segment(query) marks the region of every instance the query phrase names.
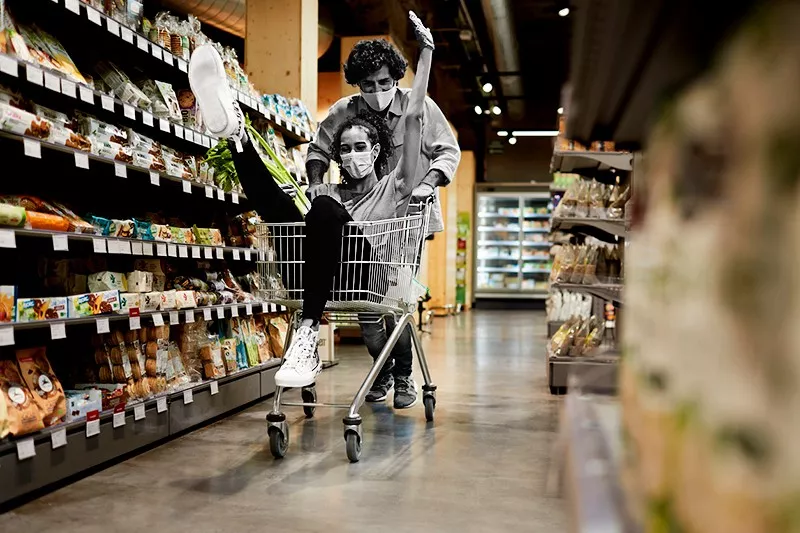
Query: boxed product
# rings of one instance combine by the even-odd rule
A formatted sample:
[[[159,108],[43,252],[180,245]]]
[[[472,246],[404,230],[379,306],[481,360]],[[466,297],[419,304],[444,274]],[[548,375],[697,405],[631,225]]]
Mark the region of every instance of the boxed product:
[[[21,227],[25,226],[26,222],[26,210],[23,208],[1,203],[0,204],[0,225],[4,226]]]
[[[121,273],[104,271],[89,275],[87,282],[89,290],[93,292],[116,290],[127,293],[128,289],[125,276]]]
[[[66,406],[64,392],[61,384],[54,372],[47,358],[45,346],[21,350],[17,350],[16,355],[21,374],[28,388],[32,393],[33,398],[40,408],[45,426],[49,426],[59,423],[66,414]]]
[[[161,293],[161,300],[160,309],[165,310],[176,309],[176,290],[169,290]]]
[[[158,310],[161,304],[162,296],[162,292],[150,292],[141,295],[141,304],[140,311],[146,312]]]
[[[39,117],[33,114],[0,102],[0,129],[16,134],[29,136],[44,140],[49,138],[52,128],[52,124],[47,120]]]
[[[136,270],[128,273],[126,278],[127,282],[127,287],[129,291],[139,293],[145,293],[153,291],[153,273],[145,271]]]
[[[16,287],[12,285],[0,285],[0,323],[5,322],[13,322],[16,318]]]
[[[0,360],[0,394],[3,398],[8,415],[7,426],[11,435],[18,436],[44,429],[44,423],[42,413],[31,392],[26,385],[21,376],[16,362],[9,360]]]
[[[144,295],[137,293],[120,293],[120,305],[119,312],[122,314],[128,314],[131,309],[140,309],[142,306],[142,299]]]
[[[28,322],[44,320],[68,318],[68,309],[67,298],[59,297],[54,298],[29,298],[17,299],[16,305],[17,311],[17,322]]]
[[[97,389],[87,389],[85,390],[71,390],[65,391],[67,412],[66,411],[65,422],[71,422],[83,418],[90,412],[95,411],[102,411],[102,392]]]
[[[176,307],[179,309],[193,308],[197,307],[194,291],[188,290],[182,291],[176,291],[175,295],[176,301]]]
[[[69,297],[69,316],[74,318],[119,312],[120,308],[120,302],[119,291],[115,290],[94,292]]]

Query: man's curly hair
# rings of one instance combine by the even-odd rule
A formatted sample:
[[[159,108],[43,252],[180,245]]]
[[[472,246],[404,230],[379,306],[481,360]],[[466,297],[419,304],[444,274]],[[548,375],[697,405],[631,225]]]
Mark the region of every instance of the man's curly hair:
[[[335,133],[331,146],[331,157],[335,162],[341,166],[341,152],[340,150],[341,138],[344,132],[356,126],[364,127],[368,134],[368,138],[373,145],[380,144],[380,151],[375,163],[375,169],[379,180],[386,174],[386,169],[389,159],[394,152],[391,133],[384,119],[375,114],[368,111],[362,111],[357,115],[346,120],[338,129]],[[345,173],[341,173],[343,182],[347,183],[347,177]]]
[[[354,86],[358,84],[371,74],[379,70],[386,65],[392,78],[398,80],[403,79],[408,64],[406,60],[394,46],[385,39],[374,39],[372,40],[360,40],[352,49],[343,67],[347,83]]]

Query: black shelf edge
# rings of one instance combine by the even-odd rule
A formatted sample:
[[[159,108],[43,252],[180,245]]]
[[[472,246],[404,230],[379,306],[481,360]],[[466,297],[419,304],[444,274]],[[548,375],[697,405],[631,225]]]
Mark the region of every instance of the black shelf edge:
[[[598,232],[625,239],[628,235],[625,219],[606,219],[586,217],[554,217],[550,220],[553,231],[561,231],[573,233],[582,233],[597,237]],[[605,235],[601,235],[602,240],[608,241]]]

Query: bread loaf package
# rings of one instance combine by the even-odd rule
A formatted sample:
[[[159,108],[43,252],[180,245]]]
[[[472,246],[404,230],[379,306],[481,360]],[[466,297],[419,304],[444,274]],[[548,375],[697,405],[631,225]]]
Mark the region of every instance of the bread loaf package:
[[[45,346],[21,350],[17,350],[16,355],[21,374],[28,388],[32,392],[33,398],[41,410],[45,426],[50,426],[61,422],[66,413],[66,404],[64,392],[61,384],[54,372],[47,358]]]
[[[31,392],[20,375],[18,367],[15,361],[7,360],[0,360],[0,392],[3,396],[8,413],[8,430],[11,435],[18,436],[44,429],[44,425],[42,413]]]

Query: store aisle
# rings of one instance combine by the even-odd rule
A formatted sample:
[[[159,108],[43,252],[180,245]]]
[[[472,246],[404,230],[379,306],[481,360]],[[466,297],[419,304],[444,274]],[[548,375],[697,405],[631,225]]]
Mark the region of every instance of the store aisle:
[[[421,406],[397,414],[385,406],[365,406],[365,442],[361,463],[350,465],[345,457],[340,411],[318,410],[316,418],[307,422],[298,410],[291,410],[291,446],[285,460],[273,461],[267,446],[264,418],[271,404],[266,402],[112,467],[0,516],[0,531],[35,530],[97,532],[158,531],[229,532],[238,531],[332,532],[429,531],[489,532],[507,530],[559,533],[567,530],[563,500],[547,496],[545,488],[557,428],[559,400],[547,392],[542,345],[545,341],[544,313],[535,312],[477,311],[456,317],[436,319],[434,334],[424,340],[439,393],[435,424],[427,428]],[[363,346],[338,347],[341,364],[323,374],[318,385],[319,399],[328,400],[332,394],[351,396],[365,373],[368,357]]]

